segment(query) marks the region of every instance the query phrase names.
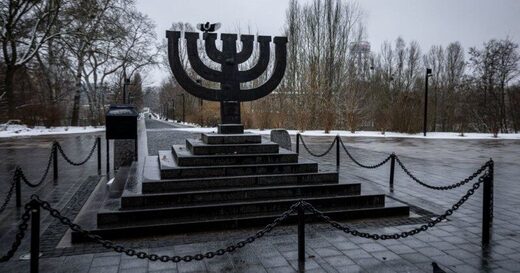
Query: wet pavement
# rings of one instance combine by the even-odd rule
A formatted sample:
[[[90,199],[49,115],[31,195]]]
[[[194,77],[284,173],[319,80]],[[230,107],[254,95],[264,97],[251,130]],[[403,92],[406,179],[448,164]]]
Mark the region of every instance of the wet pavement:
[[[413,173],[430,184],[447,185],[467,177],[489,158],[495,160],[495,205],[492,244],[486,249],[481,248],[482,188],[446,221],[441,223],[427,231],[404,239],[377,241],[360,238],[334,230],[325,224],[307,224],[306,253],[307,259],[305,272],[433,272],[431,262],[436,261],[445,272],[518,272],[520,265],[520,140],[443,140],[360,138],[343,138],[353,155],[363,163],[373,164],[383,159],[391,152],[395,152]],[[297,240],[295,226],[284,226],[238,251],[208,260],[177,264],[146,261],[116,253],[84,248],[76,253],[45,254],[41,261],[40,272],[276,272],[297,272]],[[0,190],[0,201],[4,197],[14,164],[20,164],[31,180],[35,180],[43,170],[53,137],[38,138],[0,140],[0,153],[8,159],[0,162],[0,180],[5,190]],[[150,238],[151,243],[140,249],[163,255],[191,255],[223,247],[254,234],[254,230],[232,231],[176,235],[163,238]],[[469,188],[469,184],[452,191],[434,191],[423,187],[409,179],[396,165],[395,192],[390,196],[438,214],[451,207]],[[67,167],[60,158],[60,179],[56,185],[49,179],[37,192],[59,209],[65,209],[89,175],[96,173],[96,160],[91,160],[85,168]],[[343,182],[355,179],[375,190],[388,193],[389,163],[373,171],[356,166],[342,151],[340,174]],[[171,144],[184,143],[185,137],[196,137],[200,134],[175,131],[176,126],[159,121],[146,121],[149,154],[155,154],[158,149],[168,149]],[[13,206],[13,201],[5,212],[0,215],[0,254],[5,253],[13,238],[13,229],[20,214]],[[89,150],[96,134],[60,136],[59,141],[72,158],[78,158]],[[371,223],[354,223],[362,231],[378,233],[396,233],[414,228],[418,225],[399,225],[394,221],[382,220]],[[0,272],[28,272],[28,261],[17,261],[20,254],[27,253],[29,241],[27,237],[13,260],[0,266]],[[325,151],[333,137],[304,137],[306,141],[315,152]],[[332,153],[318,160],[324,168],[335,168],[334,148]],[[52,226],[48,215],[43,214],[44,229]],[[27,199],[32,190],[24,187],[24,195]],[[301,156],[312,159],[301,146]],[[124,245],[135,243],[130,240],[118,242]]]

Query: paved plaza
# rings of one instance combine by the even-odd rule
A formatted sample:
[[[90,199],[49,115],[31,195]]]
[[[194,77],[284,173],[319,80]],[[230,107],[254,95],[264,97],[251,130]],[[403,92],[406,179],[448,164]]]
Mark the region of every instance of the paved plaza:
[[[520,140],[454,140],[371,138],[343,138],[345,143],[356,158],[363,163],[372,164],[380,161],[394,151],[415,175],[431,184],[448,185],[466,178],[490,158],[495,161],[494,218],[492,244],[486,249],[481,248],[482,189],[478,190],[464,205],[445,221],[423,233],[399,240],[373,240],[355,237],[337,230],[324,223],[306,224],[306,257],[305,272],[433,272],[431,263],[435,262],[446,272],[519,272],[520,265]],[[174,263],[152,262],[107,251],[101,246],[91,243],[69,245],[63,237],[67,232],[56,220],[44,212],[42,216],[42,254],[40,272],[123,272],[297,272],[297,231],[295,226],[281,226],[262,238],[229,255],[219,256],[209,260]],[[357,166],[341,152],[340,183],[361,182],[364,192],[387,193],[390,197],[407,203],[413,208],[410,219],[386,219],[343,222],[362,231],[383,234],[391,234],[412,229],[425,223],[431,217],[444,213],[470,188],[472,183],[451,191],[436,191],[425,188],[414,182],[396,166],[395,193],[388,192],[389,163],[377,169],[364,169]],[[43,137],[0,139],[0,182],[2,186],[0,201],[4,200],[15,165],[20,165],[30,180],[35,181],[41,176],[49,155],[51,143],[55,139],[59,141],[72,159],[80,159],[88,152],[97,134],[85,134],[54,137]],[[97,175],[95,158],[82,167],[68,166],[60,157],[60,178],[56,183],[49,177],[42,187],[35,189],[23,187],[23,197],[26,201],[33,192],[71,218],[77,213],[99,179]],[[143,239],[121,240],[117,243],[160,255],[191,255],[215,250],[233,244],[254,234],[256,229],[183,234]],[[183,144],[186,137],[198,137],[194,133],[175,131],[176,124],[146,120],[148,154],[156,154],[158,149],[168,149],[171,144]],[[0,255],[4,254],[11,245],[22,210],[15,209],[13,200],[0,216]],[[17,259],[29,251],[29,235],[10,262],[0,264],[0,272],[29,272],[29,262]],[[303,137],[314,152],[323,152],[334,139],[330,137]],[[335,169],[335,151],[322,158],[313,158],[300,147],[301,156],[319,162],[322,169]]]

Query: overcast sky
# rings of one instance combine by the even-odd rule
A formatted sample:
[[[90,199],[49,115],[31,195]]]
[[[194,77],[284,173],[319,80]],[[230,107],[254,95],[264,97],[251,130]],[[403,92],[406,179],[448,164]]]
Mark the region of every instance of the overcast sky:
[[[520,0],[359,0],[358,3],[364,12],[368,35],[367,39],[371,44],[373,51],[379,51],[380,46],[385,40],[394,41],[399,35],[407,42],[415,39],[420,45],[424,53],[430,46],[439,44],[444,46],[453,41],[460,41],[466,50],[472,46],[481,46],[483,42],[493,38],[499,39],[508,37],[518,43],[520,39]],[[163,39],[166,31],[173,22],[187,22],[194,25],[201,22],[222,22],[221,32],[234,32],[239,27],[245,28],[249,25],[253,31],[265,35],[281,35],[283,27],[288,0],[137,0],[137,8],[155,21],[158,38]],[[147,81],[148,84],[157,85],[161,79],[167,75],[165,71],[153,70]],[[310,0],[301,0],[302,3]]]

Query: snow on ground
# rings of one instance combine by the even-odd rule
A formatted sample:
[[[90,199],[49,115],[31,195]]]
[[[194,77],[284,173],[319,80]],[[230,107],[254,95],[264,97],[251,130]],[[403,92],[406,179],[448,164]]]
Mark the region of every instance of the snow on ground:
[[[300,132],[301,135],[306,136],[334,136],[339,135],[343,137],[365,137],[388,138],[415,138],[438,139],[520,139],[520,134],[499,134],[497,138],[493,137],[493,135],[488,133],[465,133],[463,137],[459,133],[453,132],[429,132],[425,138],[422,133],[411,134],[391,132],[387,132],[383,135],[380,131],[358,131],[352,134],[350,131],[340,130],[335,130],[331,131],[327,134],[322,130],[309,130],[304,132]],[[170,130],[186,131],[198,133],[206,133],[217,132],[217,128],[214,127],[206,128],[176,128]],[[244,131],[264,135],[269,135],[271,131],[270,129],[258,130],[260,129],[247,129]],[[300,131],[294,130],[288,130],[290,135],[295,135]]]
[[[48,128],[41,126],[37,126],[30,128],[25,125],[4,125],[0,124],[0,138],[18,137],[33,136],[46,135],[69,134],[85,133],[100,132],[105,130],[104,126],[95,127],[91,126],[79,127],[75,127],[71,126],[67,127],[54,127]]]
[[[176,120],[168,119],[170,118],[165,119],[163,118],[159,118],[159,115],[157,114],[153,114],[149,117],[152,119],[164,122],[167,122],[179,124],[192,127],[202,127],[198,124],[194,123],[184,122]]]

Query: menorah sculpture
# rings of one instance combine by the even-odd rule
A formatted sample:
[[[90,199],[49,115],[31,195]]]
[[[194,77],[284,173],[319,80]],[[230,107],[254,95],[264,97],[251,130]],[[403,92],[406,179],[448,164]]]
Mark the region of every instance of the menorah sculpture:
[[[240,84],[257,79],[267,70],[270,56],[271,36],[258,36],[257,41],[259,45],[259,56],[258,61],[250,70],[239,71],[238,65],[245,62],[251,57],[254,47],[254,35],[241,35],[242,50],[237,53],[237,34],[221,34],[222,46],[222,52],[216,46],[217,33],[203,33],[206,54],[213,61],[221,65],[221,71],[215,70],[210,68],[203,63],[199,55],[197,43],[200,33],[190,32],[184,32],[186,43],[188,59],[194,72],[206,80],[220,83],[220,90],[205,87],[192,80],[184,69],[181,61],[179,43],[181,36],[181,31],[167,31],[166,36],[168,40],[168,54],[170,66],[177,81],[184,90],[201,99],[212,101],[220,101],[221,124],[240,124],[240,102],[256,100],[267,95],[275,89],[281,81],[285,72],[287,51],[286,47],[287,37],[274,37],[275,51],[274,69],[270,78],[263,84],[255,88],[241,90]]]

